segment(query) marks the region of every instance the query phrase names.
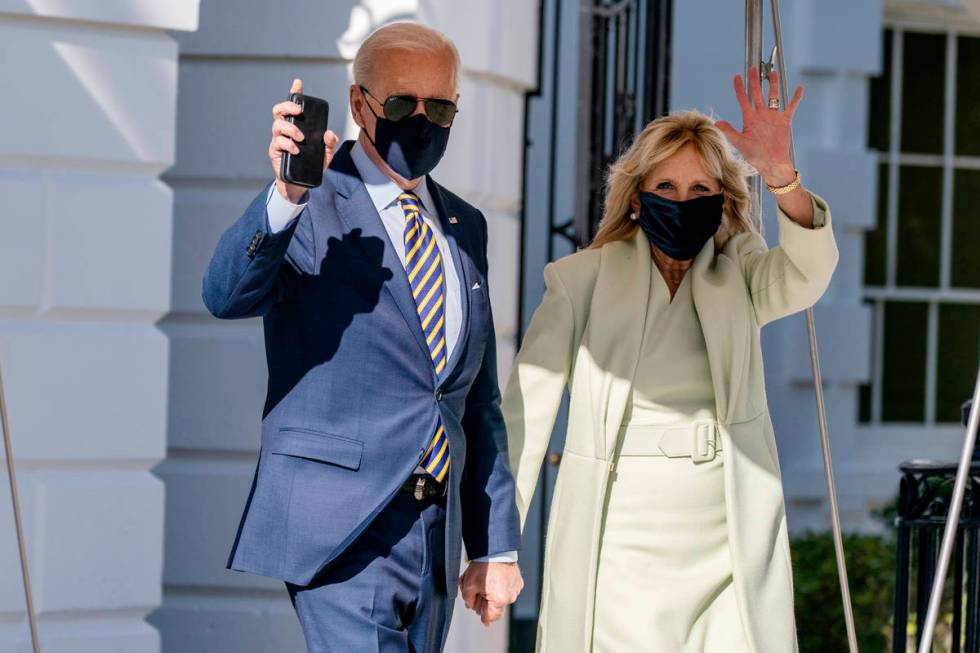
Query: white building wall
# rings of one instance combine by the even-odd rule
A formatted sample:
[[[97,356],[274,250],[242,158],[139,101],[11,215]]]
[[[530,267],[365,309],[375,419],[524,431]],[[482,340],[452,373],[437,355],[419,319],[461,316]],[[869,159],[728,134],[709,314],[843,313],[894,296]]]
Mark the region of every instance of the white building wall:
[[[88,1],[0,0],[0,125],[0,332],[0,350],[41,640],[45,653],[144,653],[159,651],[159,635],[143,618],[160,604],[165,487],[150,470],[165,454],[169,343],[154,323],[170,310],[172,194],[158,176],[173,163],[177,77],[177,46],[164,30],[194,30],[197,23],[197,0],[156,3],[148,0]],[[27,652],[30,647],[6,469],[0,465],[4,479],[0,489],[0,652]]]
[[[807,90],[794,124],[797,163],[806,185],[829,201],[841,255],[840,263],[830,288],[815,310],[831,442],[845,528],[869,526],[868,509],[893,496],[899,479],[895,466],[907,454],[878,441],[873,447],[863,440],[857,425],[857,386],[869,377],[870,313],[860,302],[863,277],[864,231],[874,226],[877,179],[876,159],[867,149],[868,78],[877,74],[881,66],[882,3],[845,0],[804,0],[780,4],[786,59],[791,86],[803,84]],[[791,530],[829,529],[815,404],[804,320],[802,313],[765,328],[763,334],[769,402],[777,434]],[[675,4],[671,81],[671,108],[697,107],[742,124],[730,79],[744,68],[744,3],[721,3],[711,0],[687,0]],[[767,196],[764,206],[768,241],[775,245],[774,202]],[[773,42],[768,14],[763,48],[767,57]]]
[[[171,653],[303,651],[301,632],[282,585],[275,581],[223,569],[247,494],[257,448],[266,374],[260,321],[224,322],[209,318],[200,300],[201,277],[218,237],[273,175],[267,157],[272,104],[285,98],[292,78],[302,77],[305,92],[326,98],[331,106],[330,127],[348,139],[356,134],[347,106],[348,64],[361,41],[377,26],[394,19],[416,19],[446,32],[458,44],[464,67],[460,107],[445,160],[433,174],[442,183],[484,210],[490,225],[491,289],[497,329],[501,379],[507,379],[516,331],[519,263],[519,212],[523,147],[524,92],[535,84],[537,45],[537,3],[436,0],[373,2],[291,0],[284,2],[209,0],[202,5],[200,31],[176,36],[180,45],[177,163],[165,178],[174,189],[173,308],[161,325],[170,343],[168,458],[157,470],[167,487],[167,504],[163,607],[150,619],[162,632],[163,650]],[[487,630],[459,603],[448,651],[505,651],[506,625]]]
[[[957,423],[934,423],[882,422],[884,423],[855,425],[854,446],[854,458],[859,464],[844,470],[852,475],[854,485],[862,487],[865,508],[874,507],[895,495],[897,478],[896,467],[900,462],[916,459],[955,461],[959,459],[964,442],[965,428]],[[980,35],[980,0],[887,0],[884,4],[884,28],[898,26],[911,32],[958,32],[963,35]],[[963,389],[963,400],[967,399],[972,392],[972,385]],[[888,120],[887,115],[875,119]],[[936,188],[937,197],[943,190]],[[856,504],[855,511],[859,511],[861,506]],[[903,84],[911,83],[906,79]]]

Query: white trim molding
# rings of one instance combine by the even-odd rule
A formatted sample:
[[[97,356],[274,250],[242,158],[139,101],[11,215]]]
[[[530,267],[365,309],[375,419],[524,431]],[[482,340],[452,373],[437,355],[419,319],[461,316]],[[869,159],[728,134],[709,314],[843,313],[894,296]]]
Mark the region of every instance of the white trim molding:
[[[940,29],[954,29],[962,33],[980,32],[980,0],[885,0],[885,20],[890,25],[916,26],[923,29],[931,28]]]

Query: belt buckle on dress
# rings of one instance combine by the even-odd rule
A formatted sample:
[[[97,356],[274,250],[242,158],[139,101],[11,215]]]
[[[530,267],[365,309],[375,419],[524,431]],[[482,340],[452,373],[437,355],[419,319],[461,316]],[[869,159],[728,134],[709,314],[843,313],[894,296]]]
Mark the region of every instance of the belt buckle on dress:
[[[692,461],[696,463],[707,462],[713,460],[716,454],[717,444],[715,426],[714,424],[697,424],[693,430],[693,438],[691,454]]]

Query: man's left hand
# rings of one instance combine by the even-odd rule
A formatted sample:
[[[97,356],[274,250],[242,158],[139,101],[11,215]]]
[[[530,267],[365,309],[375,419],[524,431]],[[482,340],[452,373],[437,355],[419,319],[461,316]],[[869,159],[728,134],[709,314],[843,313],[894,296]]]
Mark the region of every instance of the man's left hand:
[[[484,625],[488,626],[502,617],[507,606],[515,602],[524,586],[523,578],[517,563],[471,562],[459,581],[460,589],[466,607],[478,613]]]

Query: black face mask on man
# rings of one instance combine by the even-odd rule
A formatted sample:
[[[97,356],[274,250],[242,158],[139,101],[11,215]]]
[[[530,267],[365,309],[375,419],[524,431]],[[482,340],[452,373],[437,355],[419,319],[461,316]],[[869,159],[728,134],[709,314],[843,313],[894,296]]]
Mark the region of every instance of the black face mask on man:
[[[650,192],[641,191],[639,195],[640,207],[638,222],[650,241],[669,257],[676,260],[689,260],[695,258],[707,242],[713,237],[721,223],[724,200],[723,193],[681,201],[671,200]]]
[[[448,142],[450,127],[441,127],[432,122],[423,114],[412,115],[397,121],[392,121],[376,114],[369,104],[369,109],[376,118],[374,139],[368,137],[383,160],[400,176],[410,180],[424,176],[434,169],[444,155]]]

